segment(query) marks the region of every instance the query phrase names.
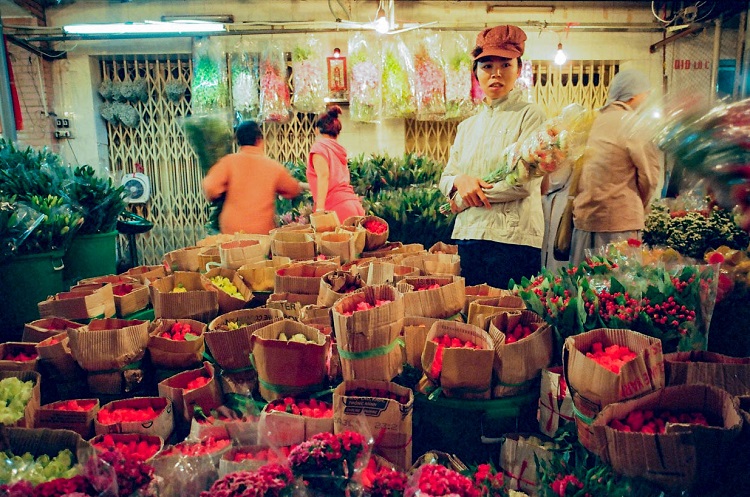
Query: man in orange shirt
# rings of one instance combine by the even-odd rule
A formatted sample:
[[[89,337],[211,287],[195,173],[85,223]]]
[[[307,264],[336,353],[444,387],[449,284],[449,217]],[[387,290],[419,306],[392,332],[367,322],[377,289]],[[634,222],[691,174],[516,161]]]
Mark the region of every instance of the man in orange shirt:
[[[230,234],[238,232],[261,234],[267,234],[274,228],[275,202],[277,194],[287,198],[294,198],[300,194],[305,185],[295,180],[282,164],[265,156],[263,137],[258,124],[253,121],[244,121],[235,129],[235,136],[240,148],[238,152],[226,155],[213,165],[203,181],[204,192],[209,201],[219,198],[222,194],[226,194],[224,205],[219,218],[220,232]]]

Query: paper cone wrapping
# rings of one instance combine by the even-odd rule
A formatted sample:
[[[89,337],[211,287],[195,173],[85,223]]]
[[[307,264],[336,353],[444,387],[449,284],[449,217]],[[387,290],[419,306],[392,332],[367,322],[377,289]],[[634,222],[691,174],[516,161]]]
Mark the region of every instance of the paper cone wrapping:
[[[190,368],[200,365],[205,349],[205,332],[207,328],[205,324],[198,321],[186,319],[181,320],[165,319],[157,319],[150,324],[148,347],[151,361],[155,367],[166,369],[179,369]],[[191,334],[195,335],[194,339],[182,341],[173,340],[160,336],[164,331],[170,330],[173,325],[177,322],[187,324],[191,327]]]
[[[0,370],[15,371],[38,371],[38,355],[35,348],[36,344],[32,342],[5,342],[0,345]],[[37,354],[37,359],[26,361],[11,360],[6,356],[15,356],[22,352],[29,356]]]
[[[115,316],[115,307],[111,284],[95,284],[88,288],[59,293],[38,304],[39,313],[41,318],[52,317],[59,317],[74,320],[107,317]]]
[[[667,385],[697,384],[701,383],[711,385],[727,391],[733,395],[741,396],[750,395],[750,358],[738,358],[705,351],[694,351],[690,352],[678,352],[664,355]]]
[[[404,295],[405,312],[407,316],[417,316],[444,319],[459,313],[463,309],[465,300],[465,282],[463,277],[442,276],[444,277],[408,277],[398,283],[397,287]],[[437,283],[441,287],[436,289],[416,290],[414,288],[423,288]]]
[[[148,321],[112,319],[94,319],[86,326],[76,329],[68,329],[68,335],[70,348],[74,359],[86,372],[111,370],[116,370],[142,359],[149,340],[148,331]]]
[[[338,265],[334,263],[326,261],[318,262],[303,262],[295,263],[285,268],[278,269],[275,276],[274,293],[282,293],[305,294],[318,295],[320,287],[320,279],[326,274],[337,269]]]
[[[99,409],[99,403],[98,399],[78,399],[93,403],[93,407],[87,411],[73,411],[61,410],[56,407],[67,401],[61,401],[55,402],[41,406],[37,412],[35,426],[38,428],[65,429],[73,431],[79,434],[83,438],[88,439],[92,437],[94,433],[94,419]]]
[[[489,326],[489,320],[494,316],[502,312],[507,312],[520,311],[525,309],[525,305],[523,301],[519,296],[505,294],[497,297],[484,298],[474,299],[468,306],[467,322],[483,329],[487,330]]]
[[[341,224],[337,214],[334,210],[327,212],[315,212],[310,215],[310,222],[312,227],[317,233],[330,232],[335,231],[337,227]]]
[[[25,324],[22,337],[22,342],[40,342],[54,336],[66,331],[69,327],[78,328],[84,325],[63,318],[51,317],[33,321]]]
[[[575,422],[573,411],[573,403],[571,394],[565,382],[562,372],[563,368],[561,366],[542,370],[541,378],[539,408],[539,427],[541,432],[549,436],[554,436],[559,427],[567,423]]]
[[[347,262],[356,259],[360,253],[356,249],[356,238],[353,233],[344,231],[336,233],[324,233],[320,236],[319,247],[319,252],[328,257],[340,257],[341,262]]]
[[[14,377],[23,382],[32,381],[34,385],[32,390],[32,394],[25,407],[23,416],[14,424],[9,426],[24,428],[34,428],[35,424],[36,413],[40,406],[41,392],[40,388],[41,376],[37,371],[14,371],[0,370],[0,381],[9,378]]]
[[[205,271],[209,269],[209,264],[211,268],[215,265],[221,265],[221,258],[219,254],[218,246],[208,246],[202,247],[199,252],[198,259],[198,263],[201,271]]]
[[[637,397],[665,387],[665,374],[661,340],[629,330],[617,329],[596,329],[566,338],[563,350],[563,362],[565,378],[570,389],[584,399],[601,408],[611,403]],[[615,374],[584,355],[591,350],[593,342],[601,342],[604,348],[614,344],[627,346],[630,350],[637,354],[636,358],[623,365],[619,374]]]
[[[665,487],[690,491],[699,487],[715,489],[715,478],[721,473],[724,458],[730,456],[731,444],[741,432],[742,420],[738,400],[725,391],[706,385],[682,385],[662,389],[639,398],[606,406],[592,424],[600,450],[597,454],[618,473],[633,477],[642,477]],[[607,425],[614,419],[622,419],[635,409],[647,410],[668,410],[678,412],[703,412],[708,419],[717,422],[718,426],[712,427],[674,423],[666,424],[666,434],[658,435],[619,431]]]
[[[179,249],[166,253],[163,258],[163,264],[169,272],[183,271],[184,272],[198,272],[205,268],[200,266],[199,254],[203,247],[194,246]]]
[[[163,397],[135,397],[128,399],[113,401],[101,407],[100,411],[105,410],[114,410],[120,408],[144,409],[150,406],[157,414],[156,418],[141,422],[127,421],[111,424],[102,424],[99,420],[99,415],[95,416],[94,424],[96,436],[111,433],[136,433],[161,437],[165,440],[169,439],[174,427],[173,405],[169,400]]]
[[[251,289],[256,292],[272,292],[274,288],[274,282],[277,270],[291,265],[291,259],[287,257],[277,257],[272,259],[246,264],[240,267],[237,272]]]
[[[433,318],[417,317],[412,316],[404,318],[403,335],[405,344],[404,349],[405,356],[404,362],[412,366],[421,370],[421,358],[424,348],[428,332],[437,319]]]
[[[121,274],[121,276],[129,276],[137,278],[140,283],[147,285],[152,281],[166,276],[166,270],[164,265],[145,265],[129,269],[129,270]]]
[[[180,271],[152,282],[150,286],[150,295],[156,318],[175,319],[193,319],[198,321],[207,322],[213,319],[218,314],[219,308],[218,302],[219,296],[217,291],[211,287],[207,289],[199,273]],[[188,292],[175,293],[171,291],[181,284],[186,288]]]
[[[428,252],[431,254],[445,254],[458,255],[458,245],[453,245],[447,244],[443,242],[437,242],[429,248]]]
[[[402,265],[410,266],[419,268],[424,275],[460,275],[461,270],[460,265],[460,258],[458,255],[446,254],[438,254],[428,253],[426,254],[409,256],[404,258],[401,262]]]
[[[326,368],[326,359],[330,345],[325,336],[316,329],[298,322],[283,319],[255,331],[252,338],[252,353],[258,375],[259,388],[262,397],[268,401],[280,398],[319,391],[325,388]],[[303,334],[309,342],[305,343],[279,339],[280,333],[285,333],[290,339],[293,335]]]
[[[308,305],[317,304],[317,294],[297,294],[285,292],[272,294],[267,298],[266,307],[281,311],[284,317],[295,319],[299,318],[302,308]]]
[[[68,449],[73,453],[73,463],[85,463],[94,452],[93,447],[78,434],[69,430],[54,430],[43,428],[39,429],[7,428],[4,431],[4,438],[8,445],[3,448],[14,454],[23,454],[28,452],[35,458],[44,455],[54,457],[58,455],[61,450]]]
[[[383,219],[377,216],[369,215],[364,217],[359,221],[359,225],[366,229],[366,234],[365,251],[372,251],[381,248],[388,240],[389,230],[388,223]],[[367,223],[374,221],[380,222],[386,226],[385,232],[379,234],[367,230]]]
[[[402,296],[395,288],[384,285],[366,287],[360,291],[342,298],[332,308],[335,334],[345,380],[362,379],[382,380],[389,381],[400,373],[402,368],[402,353],[399,347],[399,337],[403,328],[404,310],[404,302]],[[356,311],[357,305],[363,302],[375,307],[377,301],[390,301],[368,310]],[[344,314],[351,312],[350,317]]]
[[[367,380],[355,380],[345,381],[336,387],[333,396],[334,422],[334,433],[340,433],[352,429],[363,417],[375,441],[373,451],[403,470],[412,467],[412,418],[414,403],[413,391],[391,382]],[[402,400],[373,396],[349,395],[358,389],[363,389],[374,393],[378,391],[392,393]]]
[[[199,406],[205,414],[222,405],[222,392],[215,374],[214,367],[208,362],[204,362],[202,367],[182,372],[164,380],[158,384],[158,392],[160,397],[165,397],[171,401],[178,419],[181,419],[183,423],[189,423],[193,417],[195,406]],[[188,390],[187,383],[201,376],[208,377],[209,381],[203,386]]]
[[[317,300],[317,306],[330,307],[340,298],[348,294],[363,288],[365,285],[360,277],[349,272],[337,270],[328,273],[323,276],[320,281],[320,287]]]
[[[257,308],[259,309],[247,309],[235,311],[221,315],[212,321],[208,327],[209,331],[205,333],[205,339],[212,356],[224,370],[235,371],[241,371],[251,368],[249,356],[252,350],[251,338],[254,331],[273,322],[282,318],[282,314],[279,310]],[[228,322],[235,322],[239,325],[238,329],[227,330]]]
[[[495,346],[495,359],[493,367],[495,375],[495,385],[493,389],[493,398],[506,397],[520,394],[535,386],[535,382],[543,369],[550,365],[553,355],[553,337],[552,328],[538,315],[530,311],[521,311],[521,313],[502,313],[492,318],[489,331]],[[536,326],[536,330],[528,337],[510,344],[506,343],[506,335],[519,324],[527,326],[531,325]]]
[[[113,294],[116,313],[117,317],[124,318],[136,312],[146,308],[150,302],[150,291],[148,286],[138,283],[132,283],[133,288],[131,292],[121,296]]]
[[[210,286],[217,290],[218,294],[219,313],[222,314],[233,311],[242,309],[248,306],[250,301],[253,297],[253,293],[234,269],[214,268],[204,274],[205,284]],[[242,296],[242,298],[235,297],[230,295],[210,280],[216,276],[221,276],[230,280]]]
[[[244,265],[265,260],[268,253],[268,247],[264,246],[260,241],[256,240],[245,239],[222,243],[219,247],[220,262],[224,268],[233,269],[238,269]]]
[[[471,399],[489,399],[491,395],[492,370],[495,353],[493,343],[488,334],[475,326],[463,323],[441,320],[434,323],[428,332],[421,360],[423,372],[433,384],[440,386],[446,397],[453,397]],[[470,341],[477,345],[482,346],[482,350],[463,348],[456,348],[450,347],[442,348],[442,367],[439,371],[433,366],[439,349],[438,344],[431,340],[444,335]]]
[[[279,231],[271,234],[271,252],[273,256],[286,256],[293,260],[302,260],[313,259],[315,256],[315,243],[313,234],[302,231]]]
[[[539,485],[537,474],[537,461],[543,461],[549,466],[553,456],[554,443],[535,435],[507,434],[504,438],[500,453],[500,465],[506,477],[506,488],[513,490],[525,492],[535,496]]]
[[[70,379],[82,377],[83,371],[74,359],[70,350],[67,331],[55,336],[61,340],[57,342],[55,337],[51,337],[40,342],[36,346],[36,350],[39,355],[40,367],[47,378],[66,378],[68,382]]]

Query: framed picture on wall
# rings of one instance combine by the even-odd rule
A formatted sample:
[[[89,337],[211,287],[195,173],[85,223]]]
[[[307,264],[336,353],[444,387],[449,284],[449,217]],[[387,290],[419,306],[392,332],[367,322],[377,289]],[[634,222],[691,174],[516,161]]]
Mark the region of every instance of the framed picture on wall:
[[[327,57],[328,83],[329,92],[333,94],[342,94],[348,90],[347,72],[346,57]]]

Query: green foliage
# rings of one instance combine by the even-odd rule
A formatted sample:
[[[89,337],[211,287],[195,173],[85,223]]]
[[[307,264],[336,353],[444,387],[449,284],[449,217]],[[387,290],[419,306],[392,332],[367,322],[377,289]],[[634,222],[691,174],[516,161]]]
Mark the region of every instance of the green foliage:
[[[225,76],[219,61],[207,56],[200,56],[194,66],[193,81],[191,91],[191,100],[194,111],[213,111],[225,108],[228,102],[228,88]]]
[[[33,196],[24,204],[44,215],[44,219],[41,223],[28,237],[18,252],[24,254],[40,253],[64,249],[68,247],[74,235],[83,223],[83,217],[76,211],[60,196],[50,195],[46,196]]]
[[[11,142],[0,138],[0,193],[6,197],[15,196],[20,200],[27,200],[35,195],[42,196],[57,194],[61,191],[61,183],[68,173],[68,169],[63,165],[59,156],[45,148],[38,150],[28,147],[24,149],[19,149]]]
[[[232,152],[233,135],[228,118],[221,114],[214,115],[192,116],[184,120],[183,129],[189,144],[196,154],[199,164],[204,175],[208,172],[211,167],[222,157]]]
[[[123,186],[116,186],[110,177],[105,178],[97,176],[95,171],[91,166],[85,165],[74,169],[72,178],[66,184],[65,191],[71,203],[77,207],[84,218],[84,222],[79,231],[80,234],[108,233],[115,230],[118,217],[125,209],[126,205],[124,201],[125,192]]]

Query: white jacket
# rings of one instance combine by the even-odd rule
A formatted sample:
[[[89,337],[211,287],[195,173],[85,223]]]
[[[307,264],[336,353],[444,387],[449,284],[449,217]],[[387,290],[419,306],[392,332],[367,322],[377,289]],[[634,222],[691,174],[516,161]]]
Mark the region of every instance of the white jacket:
[[[483,105],[478,113],[459,124],[456,137],[450,151],[450,157],[441,177],[439,186],[444,195],[449,196],[454,184],[455,177],[461,174],[482,178],[497,168],[503,151],[506,147],[531,135],[545,120],[544,112],[537,105],[528,103],[520,91],[514,90],[505,98],[493,101],[491,105]],[[492,205],[489,209],[484,207],[470,207],[457,215],[452,237],[461,240],[485,240],[541,248],[544,231],[544,221],[540,191],[542,178],[533,178],[526,182],[512,187],[502,180],[485,192]]]

